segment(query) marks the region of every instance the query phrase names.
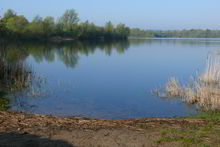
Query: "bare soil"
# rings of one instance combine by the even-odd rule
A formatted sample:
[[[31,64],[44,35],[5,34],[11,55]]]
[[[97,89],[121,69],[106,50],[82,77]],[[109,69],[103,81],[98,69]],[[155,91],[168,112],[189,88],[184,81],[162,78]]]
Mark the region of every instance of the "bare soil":
[[[154,147],[161,146],[166,147],[177,146],[181,146],[181,142],[170,142],[156,143],[161,137],[161,131],[168,128],[183,128],[186,126],[202,126],[207,124],[210,120],[194,119],[163,119],[151,118],[143,119],[121,120],[92,120],[83,118],[79,118],[75,117],[74,118],[50,116],[44,115],[28,114],[20,112],[8,111],[0,111],[0,146],[27,147],[31,146],[32,147],[44,146],[47,147],[60,147],[58,146],[67,147]],[[218,140],[219,142],[218,138],[214,138]]]

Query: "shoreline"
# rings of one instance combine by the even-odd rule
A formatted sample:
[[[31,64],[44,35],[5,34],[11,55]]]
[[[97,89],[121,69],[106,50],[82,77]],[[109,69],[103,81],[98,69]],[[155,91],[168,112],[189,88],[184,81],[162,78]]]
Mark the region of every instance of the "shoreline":
[[[175,142],[167,141],[169,142],[163,141],[163,136],[160,135],[164,130],[171,129],[184,131],[184,129],[188,129],[188,127],[192,127],[196,131],[195,127],[199,127],[198,132],[200,127],[205,127],[214,121],[206,119],[178,118],[143,118],[139,119],[119,120],[109,120],[89,119],[78,117],[61,117],[46,115],[33,114],[29,114],[21,112],[13,111],[0,111],[0,145],[11,146],[15,145],[20,147],[21,146],[27,146],[39,144],[39,146],[54,146],[54,144],[61,146],[75,146],[79,147],[96,146],[133,146],[137,147],[142,146],[181,146],[182,142],[174,141]],[[220,130],[217,135],[214,139],[213,143],[220,142],[218,135],[220,134]],[[220,120],[218,120],[214,123],[219,127],[214,129],[220,129]]]

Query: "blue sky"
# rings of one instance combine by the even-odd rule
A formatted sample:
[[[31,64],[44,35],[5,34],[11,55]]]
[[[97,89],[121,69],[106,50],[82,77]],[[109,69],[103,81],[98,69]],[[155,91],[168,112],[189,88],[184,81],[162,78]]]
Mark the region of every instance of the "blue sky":
[[[38,14],[43,17],[48,16],[52,16],[57,17],[61,16],[66,9],[74,8],[79,14],[81,21],[90,20],[88,21],[93,22],[98,25],[104,25],[107,21],[111,20],[115,24],[120,23],[124,23],[130,27],[138,27],[144,29],[170,29],[168,30],[177,29],[189,29],[193,28],[198,29],[220,29],[220,7],[220,0],[154,0],[1,0],[0,5],[0,16],[9,8],[13,8],[19,15],[25,15],[29,20]]]

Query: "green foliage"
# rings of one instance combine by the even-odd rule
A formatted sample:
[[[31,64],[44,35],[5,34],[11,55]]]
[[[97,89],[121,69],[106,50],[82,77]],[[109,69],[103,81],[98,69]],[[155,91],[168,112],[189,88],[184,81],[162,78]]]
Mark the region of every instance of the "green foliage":
[[[106,23],[104,29],[106,33],[112,33],[114,28],[113,23],[112,25],[111,21],[110,21]]]
[[[5,98],[1,98],[3,97],[7,94],[6,93],[2,91],[0,91],[0,111],[5,110],[6,110],[10,107],[8,106],[9,104],[9,100]]]
[[[219,38],[220,36],[220,30],[199,30],[201,29],[197,30],[193,29],[189,30],[181,30],[165,31],[161,31],[147,30],[143,30],[137,28],[131,29],[130,37],[139,37],[156,38]]]
[[[27,30],[28,30],[31,36],[35,36],[35,37],[43,35],[43,24],[39,23],[41,24],[36,23],[32,23],[27,26]]]
[[[69,9],[71,10],[66,10],[62,17],[60,19],[61,23],[65,24],[66,25],[71,24],[75,24],[79,22],[79,18],[78,15],[74,9]]]
[[[96,26],[96,25],[87,21],[79,23],[79,19],[78,15],[74,9],[66,10],[64,14],[59,18],[57,22],[54,21],[54,18],[49,16],[44,18],[44,19],[38,15],[34,17],[30,24],[27,19],[23,16],[17,16],[13,10],[9,9],[5,14],[3,24],[8,30],[6,31],[12,32],[10,38],[14,38],[19,39],[19,38],[26,39],[30,39],[47,40],[52,39],[69,40],[82,39],[80,40],[91,39],[126,39],[130,33],[129,28],[123,24],[119,24],[116,28],[110,21],[103,27]]]
[[[0,18],[0,39],[5,38],[7,35],[8,30],[7,29],[3,21],[4,20]]]
[[[8,106],[9,104],[9,100],[5,98],[0,98],[0,111],[6,110],[10,107]]]
[[[16,17],[12,17],[7,20],[6,25],[7,29],[11,30],[12,32],[19,33],[25,33],[25,28],[28,23],[28,20],[23,16],[14,16]]]
[[[128,36],[130,32],[129,28],[127,27],[123,24],[118,24],[116,28],[116,32],[117,36],[123,36],[121,37],[126,38],[126,36]]]
[[[48,37],[52,34],[53,31],[54,33],[55,26],[55,22],[53,17],[49,16],[47,17],[45,17],[43,23],[43,31],[47,38]]]
[[[4,14],[4,19],[3,17],[4,21],[6,21],[11,18],[16,17],[16,12],[14,10],[10,9],[8,9]]]
[[[33,18],[32,23],[38,24],[41,24],[43,22],[43,18],[38,15],[37,15]]]
[[[101,37],[103,34],[100,28],[100,27],[95,26],[95,24],[91,23],[90,24],[87,20],[86,22],[82,23],[79,24],[78,27],[79,32],[78,33],[79,38],[86,39],[101,38]]]
[[[133,37],[145,37],[150,38],[154,37],[154,32],[149,30],[142,30],[138,28],[134,28],[130,30],[130,36]]]
[[[76,25],[79,21],[79,19],[78,15],[74,9],[69,9],[71,10],[66,10],[62,17],[61,17],[59,21],[62,25],[63,23],[63,31],[68,32],[74,32]]]

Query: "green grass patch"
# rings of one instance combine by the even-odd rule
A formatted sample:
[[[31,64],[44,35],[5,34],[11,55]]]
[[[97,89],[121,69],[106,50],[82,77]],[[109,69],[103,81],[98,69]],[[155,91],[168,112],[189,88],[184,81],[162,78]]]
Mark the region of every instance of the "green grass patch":
[[[220,135],[220,125],[215,121],[211,121],[206,124],[200,125],[193,124],[188,126],[183,126],[180,128],[166,128],[161,130],[160,135],[160,139],[156,141],[157,144],[166,143],[176,142],[180,143],[181,146],[201,146],[205,147],[212,146],[219,143],[220,141],[219,137]]]
[[[200,112],[198,115],[186,117],[186,118],[199,119],[200,119],[215,120],[220,121],[220,112],[218,111],[202,111],[204,112]]]

